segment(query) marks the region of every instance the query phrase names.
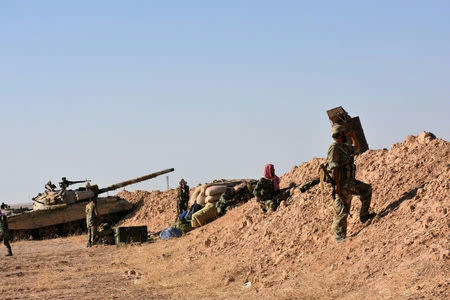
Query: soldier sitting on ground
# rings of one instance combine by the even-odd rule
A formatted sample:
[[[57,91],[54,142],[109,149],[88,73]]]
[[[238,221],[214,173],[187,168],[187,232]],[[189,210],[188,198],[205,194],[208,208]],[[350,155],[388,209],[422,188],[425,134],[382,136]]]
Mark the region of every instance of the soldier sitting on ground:
[[[346,238],[347,228],[347,218],[349,214],[351,203],[352,195],[360,195],[361,205],[359,215],[360,221],[364,223],[376,215],[373,213],[369,213],[372,193],[371,185],[365,183],[355,179],[356,167],[354,163],[354,155],[360,152],[359,144],[353,132],[350,132],[353,145],[347,144],[346,128],[341,125],[334,125],[332,129],[332,136],[334,140],[333,144],[329,148],[327,158],[327,168],[331,175],[335,183],[336,197],[334,204],[334,216],[333,229],[336,240],[339,244]]]
[[[1,211],[0,212],[0,241],[2,240],[8,251],[9,252],[5,255],[8,256],[13,256],[10,244],[10,240],[11,238],[9,229],[8,224],[7,216]]]
[[[280,178],[275,175],[275,170],[273,164],[268,164],[265,166],[263,178],[262,176],[254,188],[253,193],[257,200],[260,204],[261,209],[265,212],[269,210],[275,211],[278,207],[280,203],[288,197],[289,197],[289,193],[280,193],[279,182],[280,184]]]

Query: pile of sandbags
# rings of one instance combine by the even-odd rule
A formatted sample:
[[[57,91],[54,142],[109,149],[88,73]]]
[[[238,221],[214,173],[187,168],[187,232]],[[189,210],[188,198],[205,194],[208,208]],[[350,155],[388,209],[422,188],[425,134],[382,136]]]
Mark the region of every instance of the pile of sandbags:
[[[201,185],[196,187],[193,191],[190,198],[189,205],[190,206],[196,203],[203,206],[216,203],[220,198],[221,195],[228,189],[232,189],[238,186],[242,186],[244,184],[255,181],[251,179],[236,179],[234,180],[218,180],[211,183]]]

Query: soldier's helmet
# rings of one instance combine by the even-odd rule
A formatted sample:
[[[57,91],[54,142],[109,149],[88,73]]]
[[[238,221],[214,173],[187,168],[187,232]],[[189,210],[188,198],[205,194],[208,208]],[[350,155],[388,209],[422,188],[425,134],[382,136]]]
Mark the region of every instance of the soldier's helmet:
[[[90,188],[91,186],[90,182],[87,181],[85,184],[85,188]]]
[[[181,179],[179,183],[181,185],[185,185],[188,183],[183,179]]]
[[[346,131],[345,126],[337,124],[332,127],[332,136],[333,138],[337,137],[340,133],[342,133]]]

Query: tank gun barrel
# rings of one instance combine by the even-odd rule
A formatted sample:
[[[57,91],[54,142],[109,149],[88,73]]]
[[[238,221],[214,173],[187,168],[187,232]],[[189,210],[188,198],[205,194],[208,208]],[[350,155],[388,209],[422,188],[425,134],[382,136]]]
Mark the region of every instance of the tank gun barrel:
[[[108,186],[109,187],[99,189],[97,193],[98,194],[104,193],[106,192],[115,190],[126,186],[144,181],[151,179],[164,174],[169,173],[174,171],[174,168],[169,168],[171,169],[168,169],[153,173],[143,176],[132,179]]]

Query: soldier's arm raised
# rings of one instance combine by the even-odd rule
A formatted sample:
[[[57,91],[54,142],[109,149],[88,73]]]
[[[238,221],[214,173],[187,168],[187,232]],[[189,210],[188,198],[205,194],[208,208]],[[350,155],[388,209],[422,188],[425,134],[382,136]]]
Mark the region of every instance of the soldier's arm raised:
[[[361,149],[360,145],[357,139],[354,131],[351,131],[350,136],[350,137],[352,141],[352,143],[355,149],[355,154],[359,154],[361,150]]]

